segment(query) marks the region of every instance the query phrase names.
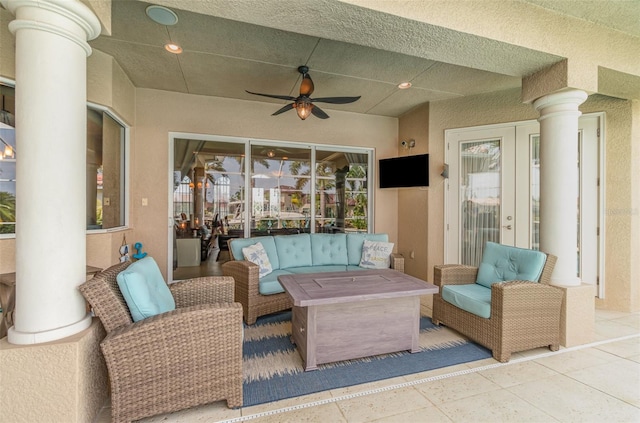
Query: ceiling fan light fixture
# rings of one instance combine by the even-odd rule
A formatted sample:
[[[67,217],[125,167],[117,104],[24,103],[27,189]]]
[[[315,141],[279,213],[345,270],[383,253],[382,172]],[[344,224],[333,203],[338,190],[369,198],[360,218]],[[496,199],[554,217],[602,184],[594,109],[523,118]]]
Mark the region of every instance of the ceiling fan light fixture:
[[[310,116],[312,112],[313,107],[314,107],[312,103],[310,101],[306,101],[303,99],[301,100],[296,100],[295,105],[296,111],[300,119],[304,120]]]
[[[269,150],[267,153],[267,155],[270,159],[271,158],[275,157],[275,152],[273,150]]]
[[[178,45],[174,43],[166,43],[164,47],[167,51],[174,54],[178,54],[182,53],[183,49]]]

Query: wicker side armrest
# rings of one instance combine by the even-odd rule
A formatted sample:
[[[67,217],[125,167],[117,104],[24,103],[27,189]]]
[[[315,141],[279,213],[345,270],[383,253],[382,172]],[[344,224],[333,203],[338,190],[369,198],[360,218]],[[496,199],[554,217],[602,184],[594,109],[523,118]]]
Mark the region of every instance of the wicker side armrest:
[[[554,286],[528,281],[511,281],[503,283],[497,283],[492,285],[491,303],[491,315],[501,319],[508,319],[513,320],[521,318],[525,320],[529,320],[541,317],[547,317],[554,316],[559,319],[562,300],[564,294],[562,290]]]
[[[447,265],[438,265],[434,266],[434,284],[441,287],[445,285],[455,285],[470,284],[475,282],[477,276],[478,268],[473,266],[453,264]]]
[[[230,408],[242,406],[242,310],[238,303],[223,303],[184,308],[158,315],[112,331],[102,342],[101,346],[109,371],[112,395],[112,419],[117,422],[137,420],[142,417],[165,413],[226,398]]]
[[[210,276],[190,279],[173,283],[169,285],[169,287],[176,303],[176,307],[179,308],[202,304],[225,303],[234,302],[234,282],[233,278],[226,276]]]
[[[392,253],[391,256],[391,269],[393,269],[404,273],[404,258],[401,254],[397,253]]]
[[[235,282],[235,301],[245,304],[248,297],[254,297],[259,295],[259,266],[251,262],[244,260],[241,261],[236,260],[225,262],[222,266],[224,276],[231,276]]]

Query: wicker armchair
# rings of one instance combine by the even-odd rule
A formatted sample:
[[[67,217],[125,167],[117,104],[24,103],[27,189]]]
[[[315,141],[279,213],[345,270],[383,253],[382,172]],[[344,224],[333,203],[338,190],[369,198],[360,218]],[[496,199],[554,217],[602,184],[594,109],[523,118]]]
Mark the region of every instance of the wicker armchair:
[[[228,407],[242,407],[242,310],[240,304],[234,302],[234,280],[229,277],[204,277],[174,283],[169,286],[176,304],[176,310],[148,318],[134,323],[117,284],[116,276],[130,264],[124,263],[110,267],[78,287],[106,329],[107,335],[101,344],[110,377],[112,422],[126,422],[226,399]]]
[[[511,353],[539,347],[547,346],[553,351],[559,350],[560,334],[560,316],[563,291],[548,284],[557,258],[552,255],[547,255],[547,259],[538,283],[529,281],[512,281],[493,284],[491,288],[491,313],[489,318],[483,318],[459,308],[442,299],[442,288],[446,285],[474,284],[479,268],[465,265],[440,265],[434,267],[434,284],[440,287],[440,293],[434,295],[432,320],[435,325],[443,324],[457,331],[491,350],[494,358],[501,362],[509,361]]]

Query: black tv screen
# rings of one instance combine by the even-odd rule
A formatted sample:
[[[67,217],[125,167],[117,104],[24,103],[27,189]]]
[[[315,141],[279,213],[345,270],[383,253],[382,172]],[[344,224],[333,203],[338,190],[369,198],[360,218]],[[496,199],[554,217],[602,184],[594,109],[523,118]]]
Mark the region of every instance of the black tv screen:
[[[421,187],[427,187],[429,184],[429,154],[420,154],[422,155],[405,156],[393,158],[380,159],[378,168],[379,178],[379,188],[386,188]]]

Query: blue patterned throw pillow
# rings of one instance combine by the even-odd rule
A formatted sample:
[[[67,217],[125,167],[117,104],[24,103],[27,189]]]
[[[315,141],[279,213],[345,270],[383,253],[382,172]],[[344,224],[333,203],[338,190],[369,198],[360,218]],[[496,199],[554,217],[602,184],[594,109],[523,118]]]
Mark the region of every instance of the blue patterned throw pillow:
[[[394,243],[369,241],[365,239],[363,243],[362,254],[361,260],[359,264],[360,267],[374,269],[385,269],[390,267],[390,255],[392,254]]]
[[[265,250],[261,242],[257,242],[257,243],[247,247],[241,249],[245,259],[259,266],[259,277],[261,278],[267,275],[273,271],[272,266],[267,255]]]

